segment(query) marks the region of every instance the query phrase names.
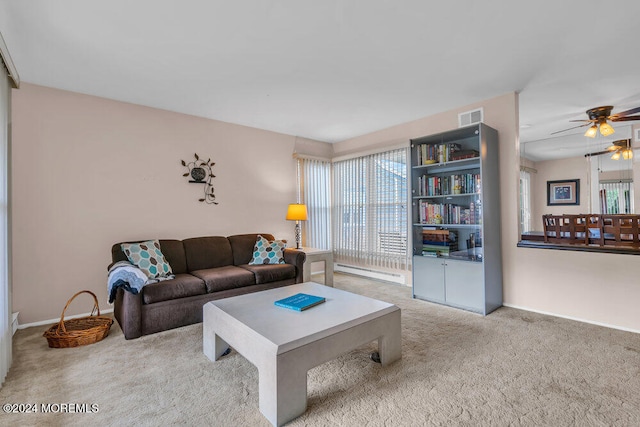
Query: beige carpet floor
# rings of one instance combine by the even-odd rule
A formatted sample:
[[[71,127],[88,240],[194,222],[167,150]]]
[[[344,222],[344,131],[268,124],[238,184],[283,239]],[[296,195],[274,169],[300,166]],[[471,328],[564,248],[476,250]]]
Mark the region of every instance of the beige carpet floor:
[[[368,359],[375,344],[364,346],[311,370],[308,375],[308,412],[288,424],[292,426],[420,426],[424,425],[569,426],[640,426],[640,335],[503,307],[487,317],[411,299],[411,289],[343,275],[336,275],[336,287],[394,303],[402,309],[403,359],[384,369]],[[116,322],[107,338],[97,344],[71,349],[50,349],[42,335],[46,327],[19,330],[14,337],[14,364],[0,392],[0,403],[53,404],[97,404],[97,413],[50,413],[12,414],[0,413],[0,425],[25,426],[126,425],[269,426],[258,410],[258,381],[256,368],[235,352],[213,364],[202,353],[202,324],[192,325],[126,342]]]

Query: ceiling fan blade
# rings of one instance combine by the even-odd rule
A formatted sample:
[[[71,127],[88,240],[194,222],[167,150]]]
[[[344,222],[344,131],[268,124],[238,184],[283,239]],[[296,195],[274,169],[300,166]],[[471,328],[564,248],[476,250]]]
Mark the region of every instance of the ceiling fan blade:
[[[609,154],[612,152],[610,151],[604,150],[606,151],[601,151],[592,153],[588,153],[583,156],[588,157],[595,156],[605,154]]]
[[[640,120],[640,115],[636,116],[629,116],[617,117],[613,117],[612,116],[611,121],[616,122],[623,121],[627,121]]]
[[[612,115],[618,118],[631,115],[631,114],[640,113],[640,107],[638,107],[618,113]]]
[[[551,135],[552,135],[563,132],[583,127],[588,126],[592,123],[589,120],[589,122],[582,125],[577,126],[570,128],[569,128],[562,130],[551,133]]]

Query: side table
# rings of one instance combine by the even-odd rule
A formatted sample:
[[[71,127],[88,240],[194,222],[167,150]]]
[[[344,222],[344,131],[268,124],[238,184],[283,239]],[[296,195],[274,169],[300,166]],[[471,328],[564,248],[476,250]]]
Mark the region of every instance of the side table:
[[[332,250],[319,249],[315,248],[304,247],[298,250],[303,251],[306,255],[306,259],[303,268],[303,281],[307,282],[311,280],[311,263],[324,261],[325,286],[333,287],[333,273],[334,269],[333,262],[333,255]]]

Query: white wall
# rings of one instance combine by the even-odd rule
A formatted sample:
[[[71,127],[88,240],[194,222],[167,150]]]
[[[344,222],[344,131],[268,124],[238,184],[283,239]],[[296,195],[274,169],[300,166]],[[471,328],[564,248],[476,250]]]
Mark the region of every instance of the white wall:
[[[13,92],[13,213],[13,309],[20,312],[20,324],[58,318],[67,300],[77,291],[87,289],[97,294],[102,308],[107,308],[106,278],[112,243],[128,240],[162,238],[185,238],[198,236],[264,232],[293,241],[293,223],[284,220],[288,203],[296,202],[296,171],[293,156],[296,137],[23,83],[21,89]],[[180,160],[190,161],[195,153],[216,162],[214,183],[218,206],[201,203],[203,185],[187,183]],[[84,313],[91,310],[90,298],[75,300],[66,314]],[[304,147],[313,147],[314,141],[304,140]]]

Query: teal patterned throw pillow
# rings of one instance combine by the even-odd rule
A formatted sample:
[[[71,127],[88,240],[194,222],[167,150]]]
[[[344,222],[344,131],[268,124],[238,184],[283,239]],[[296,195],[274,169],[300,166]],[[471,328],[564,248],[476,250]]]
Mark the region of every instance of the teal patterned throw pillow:
[[[275,264],[284,264],[284,250],[286,247],[286,241],[270,241],[258,234],[253,252],[253,256],[249,264],[252,265]]]
[[[124,252],[130,262],[136,266],[146,274],[150,279],[154,279],[167,276],[172,274],[171,268],[161,251],[160,245],[157,240],[151,240],[139,243],[127,243],[121,244],[122,251]]]

